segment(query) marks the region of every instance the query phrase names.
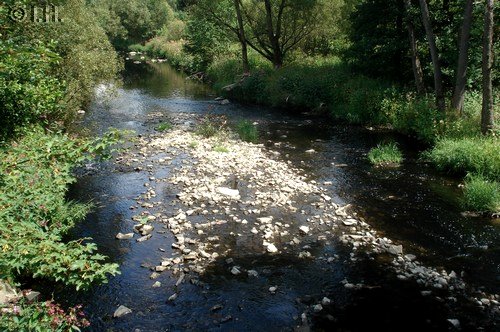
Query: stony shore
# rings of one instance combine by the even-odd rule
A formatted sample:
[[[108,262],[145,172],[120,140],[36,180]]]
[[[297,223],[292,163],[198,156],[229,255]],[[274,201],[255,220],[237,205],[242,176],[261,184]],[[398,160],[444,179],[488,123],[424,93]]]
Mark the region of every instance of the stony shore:
[[[383,236],[356,215],[350,206],[340,206],[333,201],[322,183],[307,180],[302,171],[261,145],[243,142],[229,131],[211,138],[204,138],[194,133],[197,119],[174,119],[174,128],[166,133],[157,133],[139,138],[136,146],[119,156],[115,161],[122,167],[149,172],[151,176],[141,197],[137,197],[137,205],[132,207],[137,213],[133,218],[136,224],[129,234],[118,234],[119,239],[135,238],[137,242],[147,241],[157,233],[171,232],[175,239],[171,244],[173,251],[172,257],[165,257],[153,267],[150,278],[154,280],[163,272],[168,271],[177,279],[176,286],[188,281],[199,285],[206,268],[217,260],[224,259],[228,270],[235,277],[259,278],[259,271],[240,266],[232,257],[237,249],[240,255],[247,253],[254,255],[295,255],[301,259],[318,260],[328,264],[338,259],[336,255],[315,257],[310,245],[330,245],[337,243],[351,248],[350,260],[386,258],[387,266],[401,280],[413,280],[421,286],[423,296],[434,296],[435,291],[446,291],[449,299],[465,294],[473,304],[494,315],[499,313],[499,295],[481,293],[467,286],[458,272],[442,270],[423,265],[414,254],[405,251],[403,246]],[[162,200],[157,197],[156,186],[167,186],[176,193],[176,200],[169,203],[176,208],[167,213]],[[152,177],[154,168],[169,165],[173,171],[164,178]],[[325,293],[324,299],[310,306],[310,312],[318,312],[331,301]],[[345,289],[360,289],[374,286],[342,280]],[[168,300],[175,301],[179,295],[174,292]],[[269,284],[269,292],[276,292],[276,286]],[[160,287],[160,283],[156,281],[153,287]]]

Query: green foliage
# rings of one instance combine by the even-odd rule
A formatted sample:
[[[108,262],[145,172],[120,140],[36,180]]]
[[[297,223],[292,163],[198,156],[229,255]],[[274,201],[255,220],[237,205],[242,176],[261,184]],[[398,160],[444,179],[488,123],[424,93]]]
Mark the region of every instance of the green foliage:
[[[178,69],[188,72],[193,72],[196,70],[193,56],[184,52],[185,40],[169,40],[167,37],[159,36],[148,41],[143,49],[146,53],[152,57],[166,59],[169,63],[169,64]]]
[[[25,44],[16,43],[12,40],[0,40],[0,97],[2,125],[0,129],[0,141],[4,140],[13,135],[17,128],[29,124],[40,123],[47,127],[54,127],[54,121],[61,118],[63,111],[61,103],[63,98],[64,86],[55,78],[50,75],[53,68],[61,60],[59,56],[41,43]]]
[[[254,142],[254,143],[258,140],[259,134],[258,136],[258,131],[255,125],[251,122],[247,120],[243,120],[239,122],[238,122],[236,126],[236,130],[240,138],[244,141],[249,142]]]
[[[167,122],[163,122],[156,126],[155,130],[160,132],[164,132],[169,130],[173,127],[171,123]]]
[[[481,175],[486,179],[493,181],[500,181],[500,143],[497,137],[472,137],[470,138],[444,138],[438,141],[432,150],[425,155],[435,164],[438,169],[464,175],[468,173]]]
[[[227,125],[227,119],[223,116],[219,116],[210,114],[206,114],[201,120],[197,126],[196,130],[196,134],[197,134],[205,138],[209,138],[221,134],[226,131]]]
[[[228,148],[222,145],[216,145],[213,147],[213,151],[221,153],[227,153],[229,152]]]
[[[385,165],[396,164],[396,165],[401,163],[403,159],[402,153],[398,147],[395,143],[390,143],[386,144],[378,144],[377,147],[371,149],[368,154],[368,158],[370,162],[374,165]]]
[[[57,332],[80,331],[80,328],[88,327],[90,324],[82,310],[80,305],[70,308],[66,311],[56,304],[51,301],[30,303],[23,300],[4,312],[0,316],[0,329],[3,331],[15,332],[20,331],[50,331]]]
[[[466,177],[464,189],[464,208],[475,211],[483,211],[500,212],[500,182],[494,181],[489,181],[483,177],[478,175],[470,175]]]
[[[95,253],[96,245],[92,243],[82,244],[84,239],[65,243],[61,239],[72,227],[86,215],[89,206],[66,201],[67,186],[76,180],[71,173],[74,166],[97,156],[105,156],[109,151],[109,147],[120,139],[120,132],[113,131],[98,140],[92,141],[71,138],[66,135],[56,134],[47,135],[41,130],[36,128],[26,132],[24,137],[0,151],[0,168],[2,176],[0,196],[0,278],[8,278],[21,275],[29,275],[35,278],[42,277],[62,282],[77,289],[88,288],[94,282],[105,282],[108,276],[117,274],[117,264],[104,263],[106,257]]]

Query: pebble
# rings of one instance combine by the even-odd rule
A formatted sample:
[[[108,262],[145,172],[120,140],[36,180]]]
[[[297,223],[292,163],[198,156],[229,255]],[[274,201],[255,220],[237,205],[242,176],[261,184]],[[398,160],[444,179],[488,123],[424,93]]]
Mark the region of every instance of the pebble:
[[[278,250],[276,246],[274,244],[270,243],[269,243],[266,248],[268,253],[274,253],[278,252]]]
[[[269,288],[269,292],[272,294],[275,294],[278,288],[277,286],[272,286]]]
[[[331,304],[331,300],[329,298],[325,297],[324,297],[321,302],[321,303],[323,306],[327,306]]]
[[[323,306],[321,304],[317,304],[313,306],[313,311],[316,313],[318,313],[322,311],[323,310]]]
[[[299,228],[300,232],[304,235],[307,235],[310,231],[309,227],[307,226],[302,226]]]
[[[133,233],[129,233],[125,234],[121,233],[119,233],[116,235],[116,239],[121,240],[132,239],[134,235]]]

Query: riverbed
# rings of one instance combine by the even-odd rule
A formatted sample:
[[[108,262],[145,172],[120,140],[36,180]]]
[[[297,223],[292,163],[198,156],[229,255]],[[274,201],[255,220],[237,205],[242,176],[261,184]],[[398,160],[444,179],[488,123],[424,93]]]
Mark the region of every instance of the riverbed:
[[[303,329],[324,330],[362,330],[367,328],[447,330],[459,323],[462,329],[498,328],[497,303],[480,304],[483,299],[494,300],[500,289],[500,228],[498,220],[463,214],[459,204],[460,190],[458,180],[436,172],[419,158],[420,148],[405,138],[386,131],[338,124],[306,113],[292,115],[285,111],[232,103],[223,106],[207,86],[188,79],[165,64],[127,63],[123,87],[110,97],[98,96],[80,125],[83,131],[98,136],[110,127],[135,130],[134,141],[123,144],[126,149],[108,163],[88,165],[71,191],[71,199],[94,202],[95,210],[72,232],[74,237],[92,237],[102,252],[121,265],[122,274],[87,293],[56,295],[69,303],[83,303],[96,331],[260,330],[265,331]],[[182,229],[183,241],[192,240],[198,248],[201,243],[205,253],[219,253],[193,265],[201,270],[175,263],[152,279],[153,270],[163,262],[191,253],[179,253],[179,241],[169,219],[193,209],[189,201],[178,196],[191,185],[173,181],[184,170],[185,176],[215,181],[210,172],[202,176],[203,158],[210,156],[211,150],[190,151],[215,143],[193,136],[197,121],[207,113],[226,116],[230,126],[243,119],[255,123],[260,133],[259,146],[248,148],[270,165],[275,165],[298,183],[297,188],[305,188],[290,199],[297,211],[279,208],[276,204],[251,206],[244,196],[252,194],[252,183],[235,177],[241,170],[235,169],[218,186],[239,191],[241,201],[191,202],[196,209],[186,218],[193,226],[219,220],[199,233],[200,227]],[[404,255],[411,255],[409,260],[433,271],[455,275],[465,289],[450,289],[451,282],[442,288],[417,283],[419,278],[407,277],[394,262]],[[398,168],[373,168],[366,159],[366,153],[380,141],[396,140],[404,152],[405,162]],[[403,255],[354,248],[354,237],[345,237],[353,232],[372,232],[374,237],[388,240],[391,246],[403,246]],[[151,217],[148,223],[155,227],[149,239],[138,243],[139,233],[129,240],[116,240],[115,235],[132,233],[138,216]],[[158,124],[166,121],[174,123],[172,132],[164,134],[154,131]],[[133,312],[118,319],[112,316],[119,304],[130,308]],[[274,235],[263,239],[269,228],[257,219],[271,216]],[[167,143],[183,136],[184,143],[173,147]],[[164,150],[153,148],[157,139],[164,139]],[[272,194],[274,184],[260,190]],[[277,250],[269,250],[265,242],[274,244]],[[227,143],[238,154],[236,142]],[[308,226],[309,232],[301,232],[298,226]],[[357,221],[352,227],[345,220]],[[292,246],[295,237],[300,241]]]

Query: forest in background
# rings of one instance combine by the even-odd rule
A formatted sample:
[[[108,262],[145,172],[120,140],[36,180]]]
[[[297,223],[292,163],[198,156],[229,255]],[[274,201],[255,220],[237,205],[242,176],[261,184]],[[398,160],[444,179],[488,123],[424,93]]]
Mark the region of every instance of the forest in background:
[[[0,143],[0,234],[0,279],[15,284],[25,277],[45,278],[82,290],[119,272],[118,268],[96,253],[96,245],[82,241],[65,242],[63,238],[75,223],[83,219],[90,206],[65,201],[68,185],[75,181],[72,169],[86,160],[105,157],[111,146],[120,139],[120,133],[113,131],[98,139],[80,137],[68,131],[71,123],[83,113],[99,83],[119,82],[123,64],[118,52],[131,51],[148,53],[151,57],[167,59],[174,66],[209,82],[221,93],[235,100],[284,108],[291,111],[312,111],[355,124],[387,127],[417,138],[430,146],[424,157],[442,170],[465,176],[464,209],[497,212],[500,208],[500,146],[494,121],[498,116],[499,74],[497,57],[500,46],[498,26],[493,20],[499,15],[493,0],[478,1],[288,0],[181,0],[177,1],[133,0],[122,2],[110,0],[63,0],[50,2],[59,7],[63,21],[44,24],[26,19],[21,22],[12,19],[12,8],[46,4],[42,1],[6,1],[0,6]],[[0,315],[1,329],[15,329],[21,326],[53,328],[55,311],[60,330],[87,325],[87,321],[79,318],[77,307],[65,313],[55,310],[56,303],[23,303],[25,316]]]

